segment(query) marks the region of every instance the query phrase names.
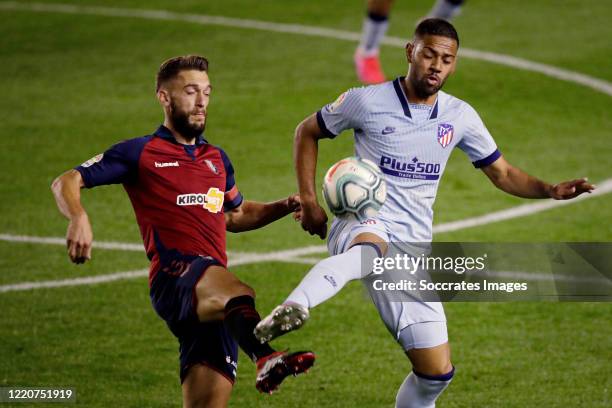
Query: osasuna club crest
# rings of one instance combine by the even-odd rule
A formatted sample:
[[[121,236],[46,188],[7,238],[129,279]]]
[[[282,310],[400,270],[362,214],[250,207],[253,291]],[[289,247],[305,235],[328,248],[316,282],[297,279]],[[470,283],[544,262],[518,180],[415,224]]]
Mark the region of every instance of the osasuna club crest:
[[[451,124],[447,124],[443,123],[438,125],[437,132],[437,139],[440,145],[444,148],[450,144],[453,138],[454,130],[453,126]]]

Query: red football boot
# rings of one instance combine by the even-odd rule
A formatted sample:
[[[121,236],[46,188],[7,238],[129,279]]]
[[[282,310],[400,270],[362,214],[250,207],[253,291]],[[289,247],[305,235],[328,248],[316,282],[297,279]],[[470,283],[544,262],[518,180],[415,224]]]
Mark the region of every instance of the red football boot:
[[[284,352],[275,352],[267,356],[262,358],[257,361],[257,370],[256,387],[260,392],[272,394],[280,385],[285,378],[290,375],[296,376],[307,371],[314,363],[315,359],[314,352],[306,351],[292,353]]]

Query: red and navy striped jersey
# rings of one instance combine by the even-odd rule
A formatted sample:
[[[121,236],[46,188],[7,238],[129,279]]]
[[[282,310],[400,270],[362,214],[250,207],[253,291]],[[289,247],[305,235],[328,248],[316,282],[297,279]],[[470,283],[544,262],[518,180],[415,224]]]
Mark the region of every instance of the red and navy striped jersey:
[[[115,145],[102,154],[77,167],[87,188],[109,184],[123,184],[132,203],[148,257],[152,261],[149,279],[150,283],[160,267],[160,257],[177,251],[181,254],[210,256],[226,266],[226,228],[224,212],[240,206],[243,199],[236,186],[232,164],[223,150],[208,143],[200,135],[193,146],[178,143],[166,127],[160,126],[152,135],[126,140]]]

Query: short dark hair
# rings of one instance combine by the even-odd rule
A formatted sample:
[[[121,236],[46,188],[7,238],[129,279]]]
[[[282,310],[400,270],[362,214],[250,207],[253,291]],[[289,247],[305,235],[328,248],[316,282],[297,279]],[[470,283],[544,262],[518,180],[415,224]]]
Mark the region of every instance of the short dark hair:
[[[452,24],[447,21],[443,19],[435,18],[429,18],[420,22],[416,28],[414,33],[415,37],[421,37],[426,35],[430,35],[441,36],[453,39],[457,42],[457,46],[459,46],[459,38],[457,32]]]
[[[161,85],[171,79],[175,78],[181,71],[190,70],[208,71],[208,60],[202,56],[194,55],[188,55],[186,56],[180,56],[172,58],[162,63],[157,74],[156,81],[156,91],[159,91]]]

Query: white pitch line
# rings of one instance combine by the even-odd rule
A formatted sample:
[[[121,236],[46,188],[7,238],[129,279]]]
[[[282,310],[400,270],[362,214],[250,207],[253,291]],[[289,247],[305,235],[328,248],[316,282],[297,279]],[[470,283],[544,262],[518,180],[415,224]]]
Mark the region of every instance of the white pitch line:
[[[559,274],[536,272],[514,271],[486,270],[481,271],[472,271],[465,275],[467,278],[474,277],[514,280],[519,280],[539,282],[546,282],[550,283],[559,282],[583,284],[594,284],[606,286],[612,286],[612,281],[610,278],[589,276],[575,276],[564,274]],[[446,271],[435,274],[437,275],[458,276],[452,271]]]
[[[66,239],[61,237],[44,237],[20,235],[4,234],[0,234],[0,241],[26,243],[45,244],[66,246]],[[102,249],[117,250],[143,252],[144,250],[143,244],[130,243],[93,241],[93,247],[97,249]]]
[[[148,277],[148,269],[138,270],[101,275],[58,280],[31,282],[25,282],[14,284],[0,285],[0,293],[32,290],[46,288],[69,287],[98,284],[130,279]],[[512,280],[521,280],[541,282],[563,282],[592,284],[596,284],[606,286],[611,286],[612,284],[609,280],[589,277],[578,277],[537,273],[531,273],[511,271],[496,271],[498,272],[476,273],[469,276],[474,276],[494,278],[500,278]],[[308,258],[285,258],[283,259],[271,258],[264,260],[278,261],[292,263],[314,264],[319,260]],[[238,259],[233,262],[233,266],[244,264],[253,263],[252,260],[242,260]]]
[[[285,261],[288,259],[297,260],[299,264],[301,261],[300,256],[326,252],[326,247],[321,245],[317,245],[315,246],[310,246],[286,250],[268,252],[266,253],[250,253],[244,252],[240,253],[230,254],[229,259],[229,265],[233,266],[251,263],[256,263],[270,261]],[[234,255],[235,259],[232,259],[232,255]]]
[[[559,207],[575,204],[588,199],[612,193],[612,179],[607,179],[597,185],[597,189],[593,193],[585,194],[571,200],[540,200],[534,203],[526,204],[515,207],[461,220],[434,225],[433,232],[438,233],[450,232],[489,224],[504,221],[515,218],[527,216]],[[240,252],[228,252],[231,266],[274,260],[279,260],[326,252],[327,248],[324,244],[264,253]],[[66,246],[65,238],[59,237],[47,237],[5,234],[0,234],[0,241],[23,243],[48,244]],[[94,241],[94,248],[103,249],[109,249],[140,252],[144,250],[142,244],[107,241]]]
[[[275,258],[282,258],[295,257],[317,253],[320,253],[325,250],[325,246],[309,246],[273,252],[263,253],[240,252],[228,251],[228,256],[234,258],[234,262],[249,263],[252,261],[257,263],[260,259],[267,260]],[[19,243],[28,243],[66,246],[66,239],[61,237],[48,237],[5,234],[0,234],[0,241]],[[93,241],[93,247],[97,249],[103,249],[129,251],[144,252],[143,244],[107,241]]]
[[[0,293],[19,291],[23,291],[44,288],[52,288],[72,286],[90,285],[127,279],[146,277],[148,274],[148,270],[138,270],[109,274],[68,279],[33,282],[26,282],[14,284],[0,285]]]
[[[612,282],[610,279],[591,277],[583,277],[559,274],[533,273],[514,271],[496,271],[492,272],[484,273],[477,272],[469,276],[476,275],[474,276],[485,277],[500,278],[512,280],[522,280],[544,282],[561,282],[587,284],[594,284],[606,286],[612,286]]]
[[[70,287],[74,286],[91,285],[129,279],[147,277],[149,272],[148,269],[137,270],[92,276],[67,279],[30,282],[24,282],[13,284],[0,285],[0,293],[31,290],[45,288]],[[282,251],[269,254],[249,254],[244,258],[237,256],[232,259],[228,262],[229,266],[234,266],[269,261],[276,261],[288,263],[298,263],[313,264],[312,260],[308,259],[295,258],[290,255],[293,254],[312,253],[315,247],[307,247],[294,250]],[[47,238],[44,243],[49,243],[52,239]],[[19,242],[37,242],[20,240]]]
[[[583,85],[599,92],[612,96],[612,83],[604,80],[573,71],[567,70],[553,66],[524,59],[508,55],[466,48],[460,48],[459,53],[459,57],[484,61],[527,71],[536,72],[556,79]],[[382,40],[382,44],[404,47],[407,41],[396,37],[387,37]]]
[[[213,25],[301,35],[318,37],[355,42],[359,41],[362,34],[349,31],[295,24],[289,24],[243,19],[187,13],[181,13],[162,10],[118,8],[94,6],[85,6],[66,4],[24,3],[7,1],[0,3],[0,9],[18,11],[44,12],[144,19],[186,22],[204,25]],[[480,60],[538,73],[557,79],[582,85],[602,93],[612,96],[612,83],[580,73],[503,54],[476,50],[462,47],[459,54],[463,57]],[[387,45],[404,47],[406,40],[398,37],[388,37],[383,39],[382,43]]]

